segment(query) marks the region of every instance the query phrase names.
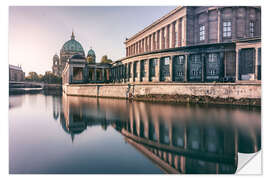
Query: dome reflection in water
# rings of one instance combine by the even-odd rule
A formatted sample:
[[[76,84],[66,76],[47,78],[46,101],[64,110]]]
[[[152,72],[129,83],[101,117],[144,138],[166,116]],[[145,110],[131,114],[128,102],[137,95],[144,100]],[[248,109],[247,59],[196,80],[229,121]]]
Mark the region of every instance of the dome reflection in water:
[[[243,153],[254,153],[261,149],[261,134],[260,130],[261,126],[260,113],[260,109],[254,108],[247,108],[216,106],[205,106],[183,105],[162,104],[139,102],[131,102],[124,100],[97,98],[77,97],[63,95],[62,99],[60,120],[63,130],[68,133],[73,141],[75,136],[79,136],[91,126],[102,126],[104,130],[110,125],[121,134],[128,143],[159,167],[164,173],[185,173],[189,174],[198,173],[235,173],[237,168],[238,152]]]

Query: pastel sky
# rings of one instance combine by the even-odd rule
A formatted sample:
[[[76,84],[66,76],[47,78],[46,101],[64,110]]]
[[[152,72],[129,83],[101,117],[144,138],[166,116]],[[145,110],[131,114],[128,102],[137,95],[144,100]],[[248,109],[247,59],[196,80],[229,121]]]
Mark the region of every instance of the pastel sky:
[[[9,9],[9,64],[17,65],[21,64],[23,70],[27,75],[31,70],[43,75],[46,71],[51,70],[52,62],[52,58],[55,53],[59,55],[62,45],[69,40],[73,28],[75,35],[75,39],[80,42],[83,47],[86,55],[91,46],[96,53],[97,63],[105,53],[110,58],[115,61],[125,56],[125,47],[123,43],[126,37],[130,37],[170,11],[176,8],[176,6],[65,6],[11,6]]]

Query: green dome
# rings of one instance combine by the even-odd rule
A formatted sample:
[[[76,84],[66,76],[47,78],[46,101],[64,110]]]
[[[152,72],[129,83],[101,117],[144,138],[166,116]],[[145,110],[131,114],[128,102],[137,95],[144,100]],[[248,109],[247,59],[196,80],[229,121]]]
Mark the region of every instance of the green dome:
[[[91,48],[88,52],[87,56],[95,56],[95,53]]]
[[[72,33],[71,40],[67,41],[63,46],[61,50],[61,51],[66,52],[74,52],[83,53],[84,55],[84,51],[83,48],[79,42],[75,40],[75,36],[74,35],[72,31]]]

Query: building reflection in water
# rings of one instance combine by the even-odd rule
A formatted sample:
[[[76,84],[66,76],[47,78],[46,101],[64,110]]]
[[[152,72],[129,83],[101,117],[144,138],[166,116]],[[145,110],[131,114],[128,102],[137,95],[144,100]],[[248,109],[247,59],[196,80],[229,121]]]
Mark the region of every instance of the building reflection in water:
[[[74,136],[83,132],[89,126],[101,126],[106,130],[107,126],[111,125],[120,133],[125,137],[125,141],[134,147],[162,169],[165,173],[235,173],[237,168],[238,152],[245,153],[253,153],[261,150],[260,115],[260,110],[256,109],[245,109],[222,107],[206,107],[183,105],[175,105],[155,104],[140,102],[130,102],[123,100],[97,98],[77,97],[62,95],[62,111],[60,117],[60,121],[65,132],[71,135],[72,141],[74,140]]]

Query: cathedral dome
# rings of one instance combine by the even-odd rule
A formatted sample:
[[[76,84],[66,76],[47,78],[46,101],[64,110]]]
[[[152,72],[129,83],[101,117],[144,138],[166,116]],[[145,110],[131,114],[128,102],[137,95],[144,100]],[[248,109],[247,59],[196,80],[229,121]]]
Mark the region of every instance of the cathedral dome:
[[[72,34],[71,39],[64,44],[61,50],[63,52],[81,53],[84,54],[84,51],[82,46],[77,40],[76,42],[75,38],[73,31]]]

